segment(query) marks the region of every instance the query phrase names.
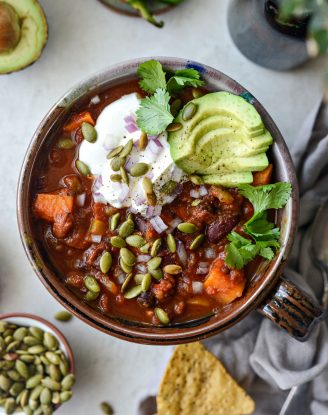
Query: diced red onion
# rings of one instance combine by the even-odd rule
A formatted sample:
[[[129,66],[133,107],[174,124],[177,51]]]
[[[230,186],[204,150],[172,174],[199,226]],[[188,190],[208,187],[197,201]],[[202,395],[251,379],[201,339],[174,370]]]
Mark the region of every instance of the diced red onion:
[[[205,251],[205,257],[208,259],[212,259],[216,257],[216,253],[214,249],[212,248],[207,248]]]
[[[95,95],[95,96],[91,98],[90,102],[95,105],[96,103],[97,105],[100,101],[100,97],[97,95]]]
[[[155,140],[150,140],[148,144],[148,147],[147,147],[150,151],[152,153],[155,155],[157,155],[162,151],[162,147],[161,143],[159,143],[161,147],[160,147],[156,144]]]
[[[204,196],[208,194],[208,192],[205,186],[201,185],[203,186],[200,186],[199,191],[200,196]]]
[[[187,252],[185,248],[183,243],[179,240],[177,240],[177,254],[182,265],[186,266],[187,264],[187,260],[188,260],[187,256]]]
[[[100,189],[100,188],[103,184],[102,179],[102,175],[99,175],[96,180],[93,184],[92,189],[93,192],[95,192]]]
[[[162,206],[158,205],[154,206],[148,206],[147,209],[145,217],[147,218],[151,218],[155,216],[159,216],[161,214],[162,210]]]
[[[192,284],[192,289],[194,294],[201,294],[203,290],[203,283],[198,281],[193,281]]]
[[[148,262],[151,258],[151,256],[149,255],[143,254],[145,255],[138,255],[136,259],[138,263],[143,262]]]
[[[176,218],[172,220],[169,224],[172,229],[176,228],[181,222],[182,224],[182,220],[180,218],[176,217]]]
[[[121,269],[120,272],[118,272],[116,277],[119,284],[123,284],[125,280],[126,276],[126,275]]]
[[[165,223],[161,218],[160,216],[156,216],[151,219],[150,218],[150,222],[156,232],[160,234],[161,233],[165,231],[168,227]]]
[[[86,193],[83,193],[76,196],[76,203],[78,207],[83,207],[85,203],[86,199]]]
[[[209,269],[210,268],[204,268],[198,267],[196,271],[196,274],[199,275],[204,275],[208,273]]]
[[[151,141],[154,142],[159,148],[163,148],[163,146],[159,139],[158,138],[158,137],[155,138]]]
[[[196,199],[199,198],[200,194],[200,192],[195,189],[191,189],[190,192],[190,196]]]
[[[126,162],[125,165],[125,169],[130,170],[130,169],[134,163],[132,159],[132,157],[128,157]]]
[[[129,124],[131,123],[135,123],[135,117],[133,115],[129,115],[124,118],[125,123]]]
[[[141,273],[146,273],[147,271],[147,267],[146,265],[142,263],[138,263],[136,266],[136,269]]]
[[[139,131],[138,130],[137,126],[134,123],[132,124],[133,123],[125,125],[126,130],[130,133],[134,133],[135,131]]]
[[[199,267],[205,268],[209,268],[209,263],[207,262],[199,262]]]
[[[95,193],[93,193],[93,198],[94,202],[99,203],[107,204],[107,201],[101,193],[97,192]]]
[[[100,243],[102,239],[102,236],[100,235],[91,235],[91,239],[93,243]]]

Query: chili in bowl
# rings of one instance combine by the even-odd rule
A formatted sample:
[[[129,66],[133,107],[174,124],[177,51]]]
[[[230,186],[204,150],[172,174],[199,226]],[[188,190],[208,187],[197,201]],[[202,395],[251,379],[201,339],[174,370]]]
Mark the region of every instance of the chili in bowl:
[[[177,59],[139,60],[110,69],[80,85],[63,98],[50,112],[37,131],[23,166],[18,196],[18,217],[24,245],[38,275],[49,290],[60,302],[87,322],[104,331],[129,340],[147,343],[178,343],[208,336],[230,326],[265,299],[276,283],[289,250],[294,230],[297,190],[294,172],[288,151],[278,130],[260,104],[238,84],[219,72],[199,64]],[[298,337],[305,337],[312,320],[320,316],[322,312],[313,305],[313,315],[305,325],[293,332],[294,320],[286,328]],[[294,286],[284,282],[284,291],[287,296],[296,292]]]

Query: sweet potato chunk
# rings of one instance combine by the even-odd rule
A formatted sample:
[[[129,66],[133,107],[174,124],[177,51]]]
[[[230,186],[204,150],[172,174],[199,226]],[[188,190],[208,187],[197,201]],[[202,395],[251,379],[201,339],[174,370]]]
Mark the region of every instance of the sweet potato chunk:
[[[53,194],[38,194],[34,204],[34,209],[37,216],[49,222],[54,222],[57,216],[73,212],[74,202],[74,198],[73,196]]]
[[[253,175],[253,186],[259,186],[268,184],[272,181],[271,180],[273,169],[273,165],[271,164],[269,164],[267,168],[262,171],[254,172]]]
[[[81,126],[83,122],[86,122],[90,124],[95,125],[95,123],[90,113],[91,112],[86,111],[79,114],[77,114],[73,115],[67,124],[63,127],[64,132],[71,132],[75,130]]]
[[[245,285],[245,278],[244,271],[235,269],[225,272],[225,264],[222,259],[218,258],[213,262],[211,267],[207,278],[204,283],[204,287],[208,295],[213,296],[219,303],[224,305],[232,302],[237,298],[242,296]]]

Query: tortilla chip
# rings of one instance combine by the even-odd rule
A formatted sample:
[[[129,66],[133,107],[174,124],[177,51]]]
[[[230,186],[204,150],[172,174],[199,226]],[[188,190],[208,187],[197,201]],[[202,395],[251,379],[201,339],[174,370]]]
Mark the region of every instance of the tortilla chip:
[[[178,346],[175,350],[167,367],[161,383],[159,392],[157,398],[157,411],[158,415],[243,415],[252,414],[255,409],[255,403],[227,372],[224,367],[217,358],[205,349],[201,343],[192,343]]]

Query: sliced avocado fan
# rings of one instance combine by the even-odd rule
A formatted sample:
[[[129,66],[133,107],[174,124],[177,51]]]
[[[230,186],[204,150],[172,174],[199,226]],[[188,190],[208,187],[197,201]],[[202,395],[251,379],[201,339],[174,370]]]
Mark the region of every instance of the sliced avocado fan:
[[[184,120],[184,107],[173,122],[182,124],[182,129],[169,133],[168,139],[170,146],[171,155],[175,163],[184,171],[189,174],[196,174],[201,175],[205,183],[217,185],[234,186],[243,183],[249,183],[253,182],[252,171],[263,171],[269,164],[266,152],[272,143],[272,136],[265,128],[261,118],[255,107],[239,96],[226,92],[214,92],[193,100],[185,105],[196,105],[196,110],[191,119]]]
[[[47,21],[43,11],[37,0],[0,0],[0,74],[10,73],[22,69],[36,61],[39,57],[47,41],[48,33]]]

